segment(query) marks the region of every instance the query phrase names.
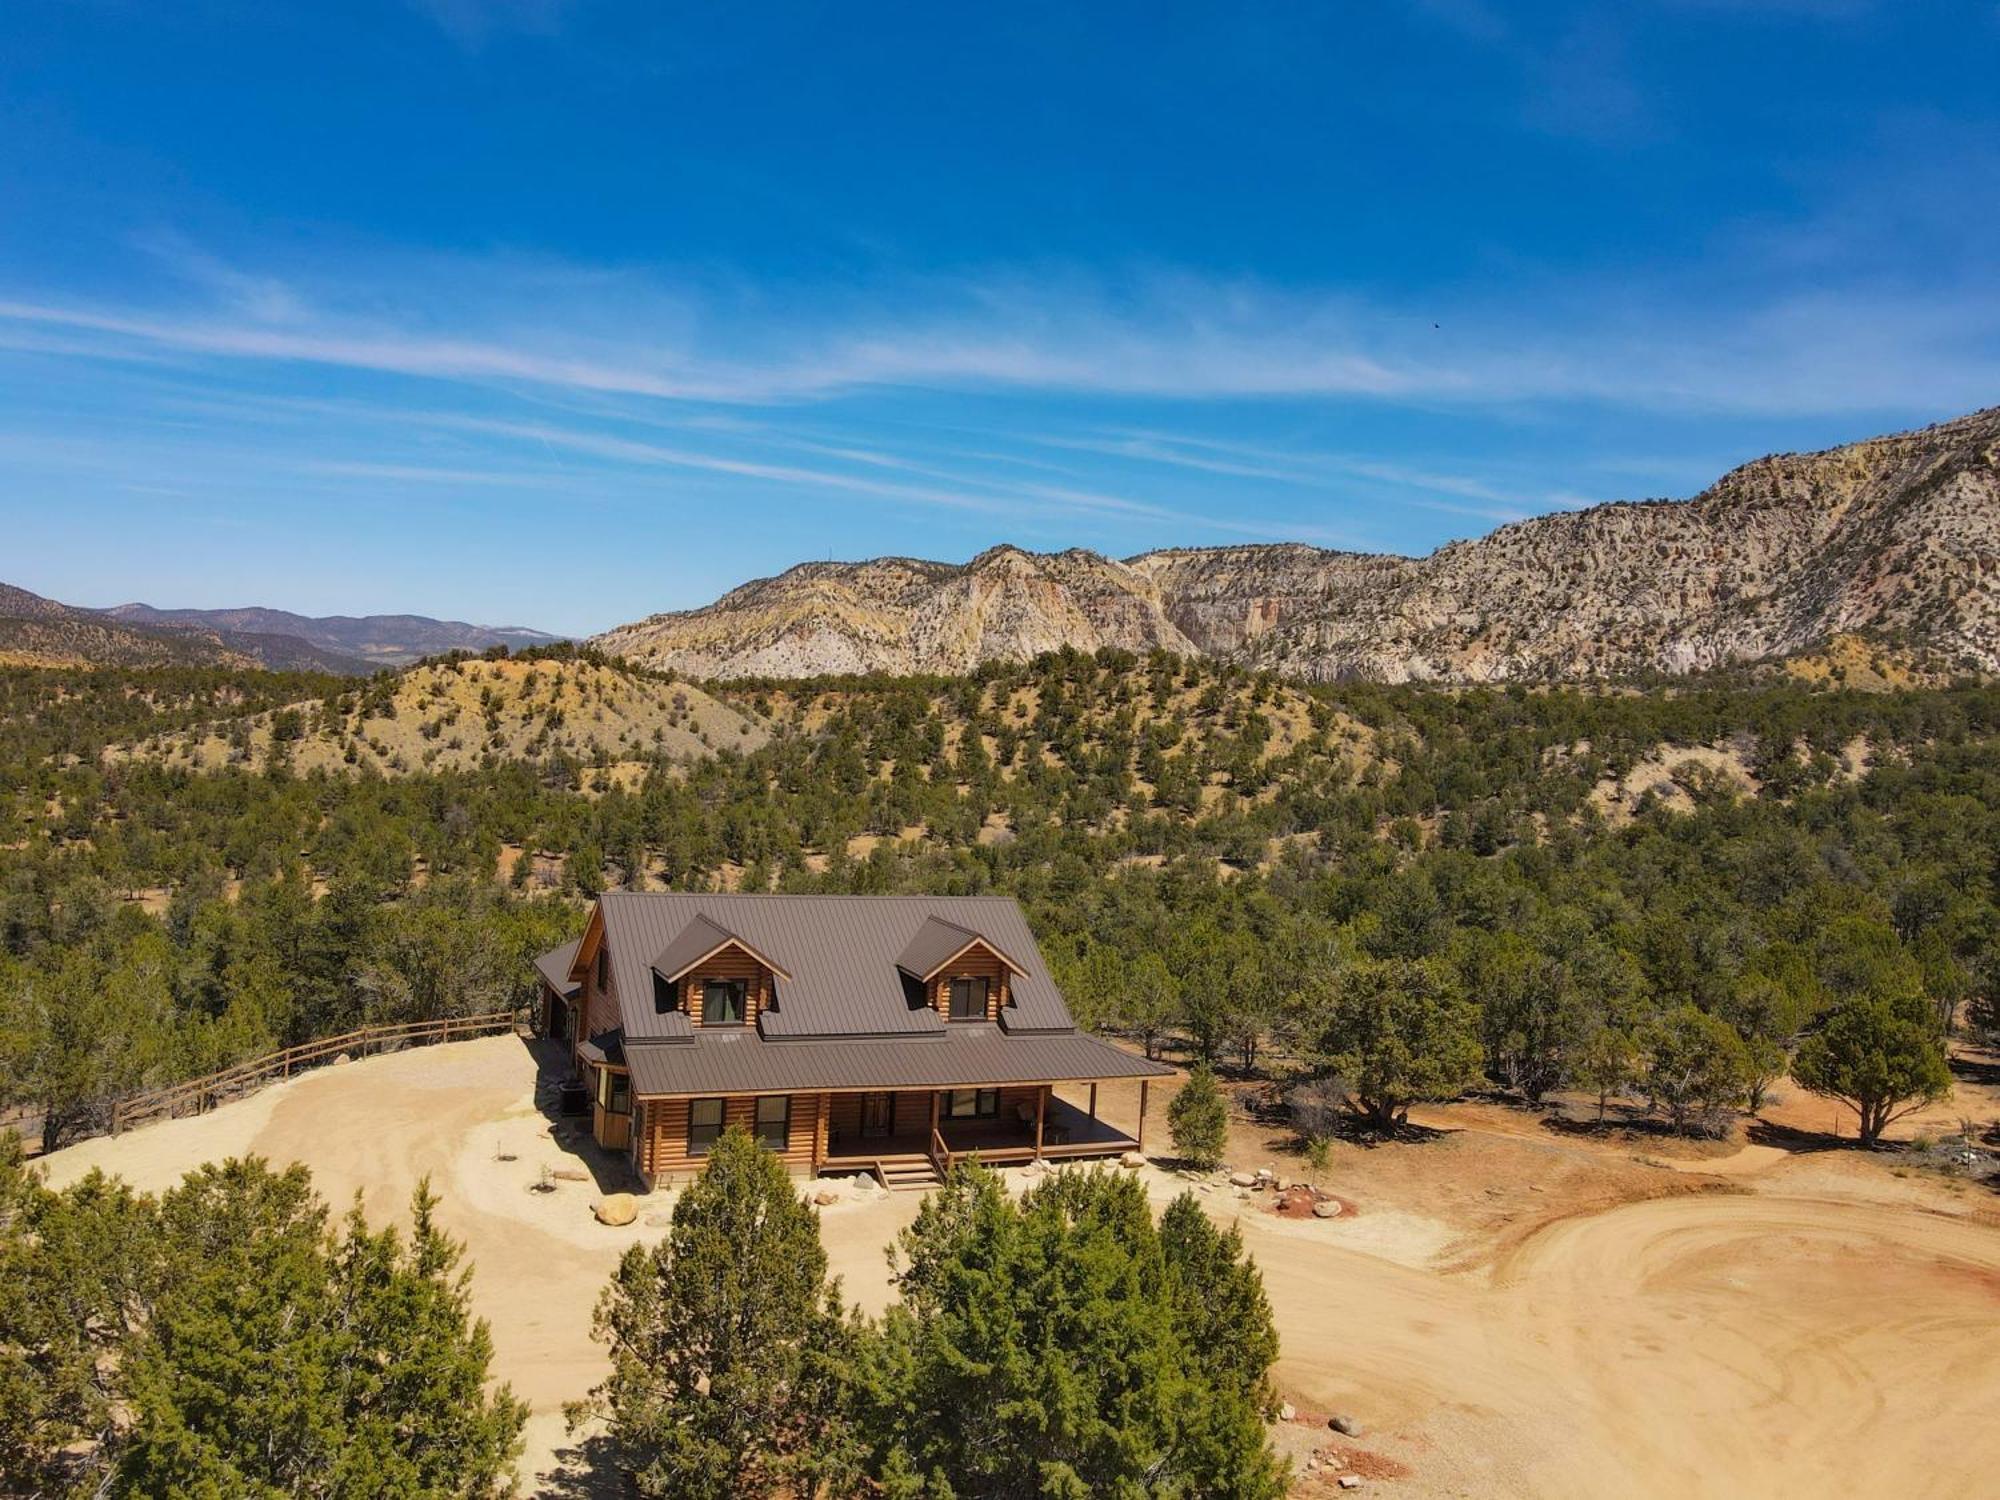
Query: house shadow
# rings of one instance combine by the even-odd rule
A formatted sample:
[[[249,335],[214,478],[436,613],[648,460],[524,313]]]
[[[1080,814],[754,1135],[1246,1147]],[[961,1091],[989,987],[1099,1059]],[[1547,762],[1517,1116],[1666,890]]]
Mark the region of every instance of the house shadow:
[[[537,1111],[547,1121],[550,1139],[574,1164],[569,1170],[585,1170],[600,1195],[620,1192],[644,1195],[648,1190],[624,1152],[599,1146],[592,1136],[592,1116],[587,1099],[582,1114],[565,1113],[565,1086],[573,1077],[569,1051],[562,1042],[551,1038],[523,1037],[521,1042],[535,1062],[534,1100]]]

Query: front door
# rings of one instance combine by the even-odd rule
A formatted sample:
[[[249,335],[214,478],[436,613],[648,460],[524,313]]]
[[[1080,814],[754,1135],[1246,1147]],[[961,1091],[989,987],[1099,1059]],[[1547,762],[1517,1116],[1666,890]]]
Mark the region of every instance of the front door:
[[[894,1096],[890,1093],[867,1093],[862,1096],[861,1113],[861,1135],[865,1138],[882,1138],[893,1134]]]

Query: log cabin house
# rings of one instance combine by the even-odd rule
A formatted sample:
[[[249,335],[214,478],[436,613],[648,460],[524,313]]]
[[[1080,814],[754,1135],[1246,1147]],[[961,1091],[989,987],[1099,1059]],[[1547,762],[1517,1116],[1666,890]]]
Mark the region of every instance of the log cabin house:
[[[1051,979],[1017,903],[1004,897],[852,896],[606,892],[599,898],[581,938],[538,959],[544,1032],[567,1042],[575,1072],[591,1089],[594,1139],[626,1154],[649,1185],[691,1176],[722,1129],[741,1123],[799,1172],[868,1171],[889,1187],[927,1187],[962,1153],[993,1163],[1109,1155],[1142,1148],[1147,1081],[1172,1071],[1080,1031]],[[1141,1095],[1140,1130],[1129,1135],[1097,1117],[1098,1085],[1137,1079]]]

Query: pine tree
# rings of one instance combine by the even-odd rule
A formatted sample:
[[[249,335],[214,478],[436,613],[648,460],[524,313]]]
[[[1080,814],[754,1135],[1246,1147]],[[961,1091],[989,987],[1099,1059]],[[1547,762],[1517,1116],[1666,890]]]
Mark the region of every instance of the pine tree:
[[[851,1342],[836,1286],[828,1287],[816,1212],[801,1200],[782,1162],[737,1126],[717,1139],[701,1176],[676,1201],[668,1235],[652,1247],[634,1246],[623,1258],[597,1309],[594,1332],[611,1350],[613,1374],[570,1412],[572,1424],[602,1415],[642,1495],[673,1500],[762,1496],[794,1487],[799,1494],[851,1472],[848,1435],[841,1413]]]

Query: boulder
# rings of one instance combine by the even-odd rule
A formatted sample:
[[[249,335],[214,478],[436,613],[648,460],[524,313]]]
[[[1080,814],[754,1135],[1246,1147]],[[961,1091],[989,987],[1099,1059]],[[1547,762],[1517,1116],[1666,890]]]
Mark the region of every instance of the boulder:
[[[818,1206],[829,1206],[840,1202],[840,1195],[837,1189],[830,1186],[826,1186],[818,1189],[812,1196],[812,1202]]]
[[[1296,1407],[1290,1401],[1280,1404],[1278,1415],[1280,1421],[1290,1422],[1296,1419],[1297,1413]]]
[[[595,1206],[594,1213],[598,1222],[609,1226],[618,1227],[632,1224],[638,1218],[638,1204],[635,1196],[628,1193],[609,1194]]]
[[[343,1065],[351,1063],[353,1059],[350,1054],[343,1052],[335,1056],[333,1060],[333,1065]]]
[[[1133,1150],[1124,1153],[1120,1159],[1121,1166],[1128,1169],[1137,1169],[1146,1165],[1146,1159],[1140,1152]]]
[[[1345,1436],[1359,1438],[1364,1430],[1358,1420],[1347,1414],[1336,1414],[1330,1418],[1329,1425],[1331,1429]]]
[[[1350,1491],[1357,1490],[1363,1486],[1363,1479],[1357,1474],[1344,1474],[1338,1478],[1337,1483],[1341,1489]]]
[[[1312,1210],[1314,1216],[1322,1219],[1337,1217],[1341,1212],[1341,1206],[1337,1200],[1328,1198],[1315,1201]]]
[[[1231,1185],[1240,1188],[1249,1188],[1255,1186],[1258,1181],[1258,1175],[1246,1170],[1238,1170],[1230,1174],[1229,1181]]]
[[[585,1182],[590,1180],[590,1174],[585,1169],[574,1167],[562,1167],[554,1170],[551,1175],[557,1180],[571,1182]]]

